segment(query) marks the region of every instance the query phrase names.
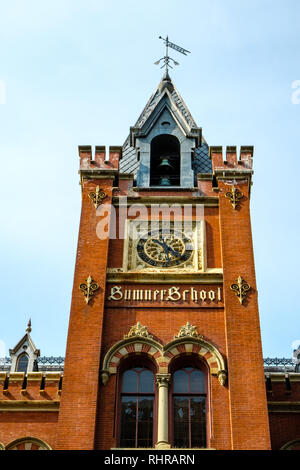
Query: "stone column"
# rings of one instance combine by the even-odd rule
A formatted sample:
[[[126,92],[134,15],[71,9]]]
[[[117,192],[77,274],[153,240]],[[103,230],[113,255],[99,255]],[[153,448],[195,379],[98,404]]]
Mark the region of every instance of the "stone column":
[[[168,419],[168,389],[171,379],[171,374],[156,374],[156,382],[158,386],[158,427],[157,442],[155,446],[156,449],[166,449],[171,447],[169,442],[168,431],[169,420]]]

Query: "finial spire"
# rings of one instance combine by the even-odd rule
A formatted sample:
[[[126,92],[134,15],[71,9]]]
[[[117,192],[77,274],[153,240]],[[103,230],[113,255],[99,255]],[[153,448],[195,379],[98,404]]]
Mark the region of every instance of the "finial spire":
[[[26,332],[29,333],[32,331],[31,326],[31,318],[30,318],[27,325]]]
[[[163,61],[163,66],[162,64],[161,68],[165,67],[166,69],[166,73],[165,75],[169,80],[170,78],[168,74],[168,67],[173,68],[171,64],[170,65],[170,61],[172,61],[174,65],[179,65],[179,63],[169,56],[168,52],[168,48],[170,47],[175,50],[183,54],[184,55],[186,55],[191,52],[169,41],[168,36],[166,36],[166,38],[159,36],[159,38],[163,40],[166,46],[166,53],[164,57],[163,57],[154,63],[157,65],[162,61]]]

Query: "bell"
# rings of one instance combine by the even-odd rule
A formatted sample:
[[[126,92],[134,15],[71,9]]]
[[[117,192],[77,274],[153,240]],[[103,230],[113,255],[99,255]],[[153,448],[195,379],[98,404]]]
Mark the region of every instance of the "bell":
[[[174,169],[172,165],[170,163],[168,157],[163,157],[161,162],[158,166],[158,168],[164,171],[174,171]]]
[[[171,186],[171,182],[169,177],[167,176],[162,176],[160,179],[160,186]]]

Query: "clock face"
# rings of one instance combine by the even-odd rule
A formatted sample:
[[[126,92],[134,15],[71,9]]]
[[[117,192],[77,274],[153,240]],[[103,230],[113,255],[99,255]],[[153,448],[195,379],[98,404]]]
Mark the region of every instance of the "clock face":
[[[192,240],[183,233],[178,231],[160,229],[155,231],[150,231],[142,236],[138,241],[137,246],[137,252],[141,260],[152,266],[159,267],[172,267],[177,266],[189,260],[193,253],[193,245]]]

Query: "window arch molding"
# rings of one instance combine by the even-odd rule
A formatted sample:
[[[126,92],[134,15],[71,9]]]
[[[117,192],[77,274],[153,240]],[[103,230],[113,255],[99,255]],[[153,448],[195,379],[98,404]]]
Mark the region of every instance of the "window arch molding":
[[[219,381],[222,386],[226,385],[227,373],[225,362],[223,357],[219,350],[211,343],[201,337],[195,338],[186,336],[178,338],[170,342],[165,347],[148,335],[149,337],[141,337],[137,336],[126,338],[118,342],[109,349],[104,358],[101,372],[102,384],[106,384],[110,375],[115,375],[122,359],[132,354],[143,353],[148,355],[158,365],[158,373],[168,373],[172,360],[182,354],[191,353],[198,355],[200,359],[204,360],[208,366],[210,374],[218,377]]]
[[[169,362],[169,371],[173,360],[181,355],[190,354],[194,354],[198,356],[200,360],[204,361],[207,365],[211,375],[217,376],[221,385],[224,386],[227,379],[227,372],[225,362],[223,357],[219,350],[211,343],[199,336],[198,338],[187,337],[177,338],[173,341],[167,344],[164,349],[164,356],[168,358]]]
[[[44,441],[38,438],[32,437],[33,436],[29,436],[21,438],[15,440],[8,444],[5,448],[7,450],[52,450],[52,448]],[[33,446],[36,448],[32,449],[32,447]],[[28,448],[26,448],[26,443],[27,445]]]
[[[293,440],[286,443],[279,449],[281,450],[299,450],[300,448],[300,438]]]
[[[122,360],[123,359],[130,355],[143,354],[147,355],[156,365],[159,371],[161,364],[165,361],[163,357],[163,346],[158,342],[154,340],[150,337],[140,337],[138,336],[126,338],[118,342],[109,349],[106,354],[103,361],[103,367],[101,371],[101,378],[104,385],[107,383],[110,375],[114,375],[116,374]]]

